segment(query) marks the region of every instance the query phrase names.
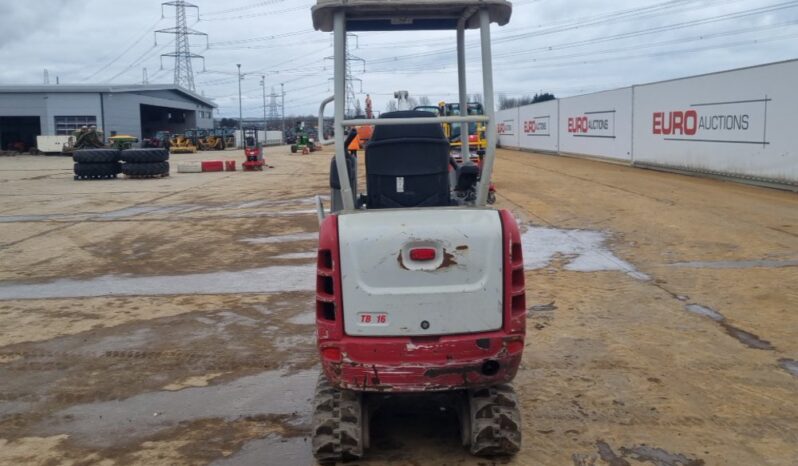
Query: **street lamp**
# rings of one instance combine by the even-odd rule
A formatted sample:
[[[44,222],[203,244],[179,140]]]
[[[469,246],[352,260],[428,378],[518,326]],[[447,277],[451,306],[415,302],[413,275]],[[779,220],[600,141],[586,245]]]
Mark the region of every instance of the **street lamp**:
[[[237,64],[238,72],[238,81],[239,103],[239,129],[240,135],[239,148],[243,148],[243,116],[242,97],[241,82],[243,78],[241,74],[241,64]]]
[[[285,143],[285,130],[286,132],[285,123],[285,98],[284,83],[281,83],[281,99],[282,97],[281,104],[281,128],[283,135],[283,143]]]
[[[266,108],[266,76],[262,74],[261,87],[262,85],[263,97],[263,113],[264,127],[264,131],[268,131],[267,119]]]

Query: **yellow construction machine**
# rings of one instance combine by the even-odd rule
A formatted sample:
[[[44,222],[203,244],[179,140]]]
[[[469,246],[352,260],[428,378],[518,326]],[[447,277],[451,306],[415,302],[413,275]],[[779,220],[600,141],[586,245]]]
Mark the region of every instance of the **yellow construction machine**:
[[[486,127],[484,123],[469,123],[469,151],[474,155],[483,157],[487,148]],[[445,134],[449,141],[453,152],[460,153],[460,148],[462,144],[460,135],[461,129],[460,123],[453,125],[448,123],[443,125]],[[461,116],[460,105],[456,103],[439,102],[438,110],[439,116]],[[467,104],[468,116],[479,116],[484,115],[484,108],[482,104],[477,102],[472,102]]]
[[[174,154],[185,153],[196,153],[198,149],[194,144],[191,139],[182,134],[174,134],[171,140],[170,153]]]
[[[219,129],[209,131],[205,136],[199,139],[200,148],[204,151],[220,151],[226,149],[226,143],[224,135],[224,130]]]

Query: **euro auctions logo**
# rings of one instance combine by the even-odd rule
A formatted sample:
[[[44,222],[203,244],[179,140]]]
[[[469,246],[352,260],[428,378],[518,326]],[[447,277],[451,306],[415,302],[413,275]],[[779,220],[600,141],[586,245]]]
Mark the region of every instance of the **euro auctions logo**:
[[[694,136],[700,131],[747,131],[750,127],[751,114],[728,114],[700,115],[695,109],[686,111],[655,112],[653,119],[653,134],[672,135],[681,135]]]
[[[717,143],[758,144],[768,145],[766,124],[767,120],[767,105],[771,98],[749,100],[692,104],[689,109],[652,112],[652,135],[663,136],[664,141],[673,141]]]
[[[571,117],[568,118],[568,133],[575,137],[611,138],[615,138],[615,110],[606,111],[586,112],[582,115]]]
[[[550,115],[545,115],[543,116],[537,116],[523,122],[523,130],[525,135],[530,136],[550,136]]]
[[[514,135],[514,131],[515,121],[513,120],[505,120],[498,123],[497,126],[497,134],[504,136],[510,136]]]

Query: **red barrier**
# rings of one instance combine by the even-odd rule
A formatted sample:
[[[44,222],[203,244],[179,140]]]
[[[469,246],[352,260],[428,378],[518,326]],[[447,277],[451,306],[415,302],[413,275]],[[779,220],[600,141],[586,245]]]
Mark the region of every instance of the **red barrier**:
[[[225,171],[232,172],[236,171],[236,161],[234,160],[228,160],[226,161],[225,162]]]
[[[202,165],[202,172],[220,172],[224,171],[224,165],[223,161],[203,161],[201,165]]]

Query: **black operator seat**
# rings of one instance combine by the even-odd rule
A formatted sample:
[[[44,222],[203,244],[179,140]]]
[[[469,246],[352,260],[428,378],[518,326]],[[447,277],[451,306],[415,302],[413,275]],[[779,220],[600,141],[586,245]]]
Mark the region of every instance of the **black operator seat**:
[[[448,172],[450,147],[440,123],[424,124],[376,126],[371,139],[366,148],[367,204],[368,209],[447,206],[451,204],[450,188]],[[381,114],[380,119],[403,118],[428,118],[438,116],[432,113],[421,111],[398,111]]]

